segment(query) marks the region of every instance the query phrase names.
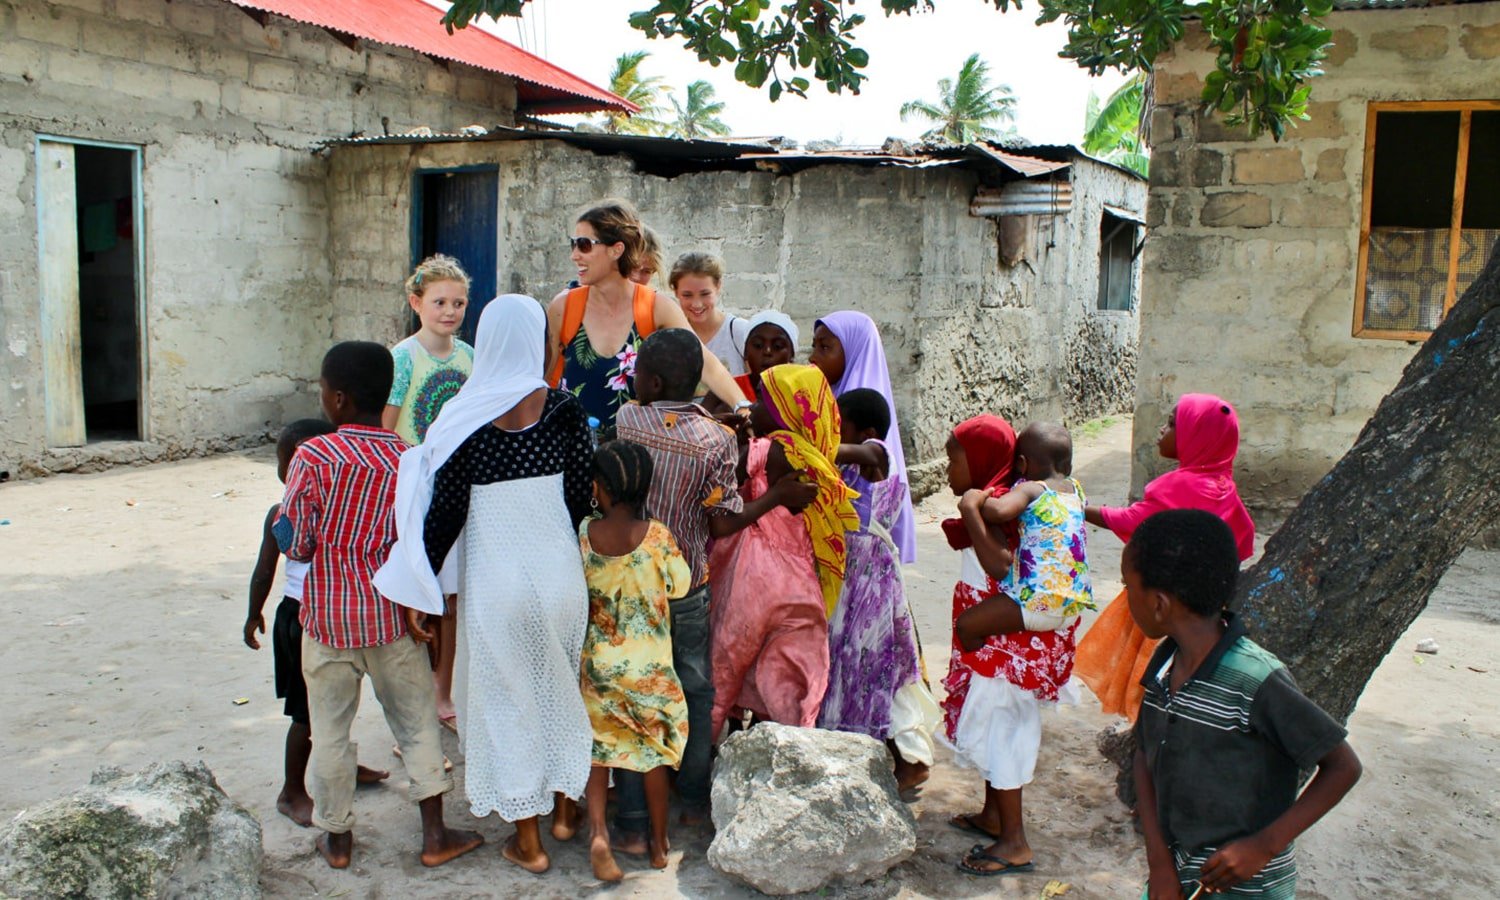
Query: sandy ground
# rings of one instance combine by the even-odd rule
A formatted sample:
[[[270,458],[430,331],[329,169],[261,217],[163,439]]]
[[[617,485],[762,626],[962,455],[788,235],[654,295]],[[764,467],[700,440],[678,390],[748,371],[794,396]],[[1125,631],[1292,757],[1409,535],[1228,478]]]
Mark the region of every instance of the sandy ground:
[[[370,694],[355,727],[362,761],[394,770],[391,783],[359,792],[356,861],[348,872],[332,873],[312,853],[312,835],[274,812],[286,722],[274,697],[269,640],[258,654],[240,644],[245,592],[265,510],[280,494],[268,448],[201,460],[0,485],[0,620],[10,637],[0,667],[6,698],[0,717],[9,764],[0,770],[0,817],[78,787],[102,764],[136,767],[171,758],[207,761],[225,790],[259,816],[264,826],[266,892],[274,897],[568,897],[597,890],[581,844],[552,846],[554,869],[542,878],[523,874],[501,860],[496,849],[510,829],[496,819],[472,820],[460,790],[449,796],[449,822],[481,830],[491,845],[438,871],[424,870],[417,861],[418,816],[405,797],[401,766],[390,754],[392,738]],[[1351,738],[1367,769],[1355,793],[1302,841],[1303,898],[1500,897],[1497,752],[1500,741],[1500,603],[1495,602],[1500,553],[1471,551],[1457,562],[1424,612],[1376,674],[1351,722]],[[974,879],[956,872],[953,863],[974,840],[944,825],[949,814],[979,808],[979,780],[942,759],[915,808],[920,827],[917,855],[875,883],[831,895],[862,897],[1039,897],[1051,879],[1072,885],[1069,897],[1136,898],[1145,875],[1144,853],[1112,791],[1112,772],[1093,749],[1094,735],[1109,721],[1088,704],[1047,713],[1039,774],[1025,801],[1039,872],[1007,879]],[[950,591],[956,565],[934,522],[951,507],[951,498],[934,498],[921,512],[921,563],[909,572],[909,585],[934,679],[946,666]],[[621,896],[741,897],[754,895],[716,875],[704,861],[709,834],[675,828],[671,868],[659,873],[627,861],[627,881],[609,892]],[[1120,502],[1126,490],[1129,423],[1125,420],[1080,444],[1076,471],[1095,500]],[[1119,541],[1097,533],[1090,547],[1102,601],[1118,591]],[[1439,641],[1439,655],[1418,657],[1411,650],[1423,636]],[[456,741],[446,738],[461,783],[463,767]]]

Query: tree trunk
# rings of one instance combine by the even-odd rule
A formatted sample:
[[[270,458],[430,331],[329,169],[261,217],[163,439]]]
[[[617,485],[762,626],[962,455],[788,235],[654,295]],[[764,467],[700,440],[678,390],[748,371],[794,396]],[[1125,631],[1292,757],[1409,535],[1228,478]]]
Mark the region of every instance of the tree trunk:
[[[1283,660],[1306,693],[1339,721],[1346,721],[1373,672],[1412,621],[1421,613],[1439,580],[1471,540],[1500,514],[1500,252],[1495,252],[1483,272],[1421,348],[1344,457],[1304,498],[1267,544],[1262,559],[1242,577],[1235,601],[1254,639]]]

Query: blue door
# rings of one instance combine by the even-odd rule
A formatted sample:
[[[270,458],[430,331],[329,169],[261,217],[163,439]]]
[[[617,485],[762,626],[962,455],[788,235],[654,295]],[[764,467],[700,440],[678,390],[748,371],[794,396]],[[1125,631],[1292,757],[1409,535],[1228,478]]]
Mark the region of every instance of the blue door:
[[[457,259],[471,277],[470,301],[459,337],[473,345],[481,311],[496,294],[498,208],[498,170],[486,169],[418,173],[414,201],[414,264],[435,253],[444,253]]]

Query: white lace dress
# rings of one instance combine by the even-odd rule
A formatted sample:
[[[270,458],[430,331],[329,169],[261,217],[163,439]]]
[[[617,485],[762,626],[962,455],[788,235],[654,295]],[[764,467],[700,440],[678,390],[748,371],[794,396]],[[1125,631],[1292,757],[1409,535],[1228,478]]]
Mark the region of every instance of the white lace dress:
[[[580,662],[588,610],[587,592],[576,533],[590,496],[591,444],[582,407],[568,394],[552,392],[539,422],[523,432],[504,432],[488,424],[475,433],[438,472],[424,534],[429,558],[440,563],[462,530],[454,693],[465,760],[464,787],[475,817],[497,812],[509,822],[550,812],[556,791],[577,799],[584,791],[590,768],[593,732],[579,689]]]

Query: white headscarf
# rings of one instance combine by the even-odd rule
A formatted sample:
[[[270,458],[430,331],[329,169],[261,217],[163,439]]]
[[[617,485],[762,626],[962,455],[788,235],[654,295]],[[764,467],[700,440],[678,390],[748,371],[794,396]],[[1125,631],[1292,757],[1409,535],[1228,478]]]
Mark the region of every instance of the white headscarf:
[[[456,566],[452,550],[444,562],[442,582],[433,574],[423,538],[424,524],[431,502],[436,473],[452,454],[481,427],[506,413],[536,390],[547,386],[543,378],[547,323],[543,307],[530,296],[508,294],[497,297],[484,307],[477,330],[475,359],[470,376],[458,393],[443,408],[427,432],[423,443],[404,452],[399,464],[395,511],[398,538],[388,559],[373,579],[376,589],[392,602],[431,614],[444,613],[444,585],[456,585]]]
[[[761,324],[772,324],[781,328],[788,336],[795,352],[799,343],[799,332],[797,326],[787,314],[776,310],[767,310],[755,314],[749,321],[749,328],[745,331],[746,339]]]

